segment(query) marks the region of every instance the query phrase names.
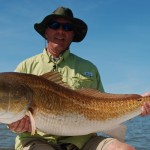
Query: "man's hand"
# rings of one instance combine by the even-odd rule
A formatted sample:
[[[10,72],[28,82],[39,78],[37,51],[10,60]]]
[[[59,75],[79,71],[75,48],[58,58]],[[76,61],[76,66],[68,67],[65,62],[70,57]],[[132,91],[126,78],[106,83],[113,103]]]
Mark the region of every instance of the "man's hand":
[[[142,107],[142,111],[141,116],[145,116],[150,115],[150,102],[145,102],[143,106]],[[150,92],[147,92],[141,95],[144,97],[145,96],[150,96]]]
[[[9,129],[12,131],[20,133],[25,132],[31,132],[31,127],[30,118],[27,116],[25,116],[25,117],[18,121],[8,125]]]

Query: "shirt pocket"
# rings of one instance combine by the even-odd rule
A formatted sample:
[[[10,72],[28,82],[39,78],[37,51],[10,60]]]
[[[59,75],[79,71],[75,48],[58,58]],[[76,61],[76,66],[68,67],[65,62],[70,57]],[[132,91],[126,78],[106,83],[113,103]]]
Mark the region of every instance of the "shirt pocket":
[[[75,76],[71,78],[72,82],[72,87],[75,88],[92,88],[93,83],[94,79],[93,77],[89,77],[81,75],[76,75],[78,76]]]

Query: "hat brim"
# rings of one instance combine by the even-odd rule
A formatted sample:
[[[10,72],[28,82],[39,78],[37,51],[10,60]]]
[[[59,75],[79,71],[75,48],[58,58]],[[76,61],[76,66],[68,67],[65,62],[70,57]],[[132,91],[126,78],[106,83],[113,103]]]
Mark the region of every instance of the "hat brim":
[[[45,38],[45,31],[47,27],[47,25],[50,21],[55,19],[58,18],[63,18],[67,20],[71,21],[74,27],[74,31],[75,35],[74,34],[73,42],[79,42],[83,40],[86,35],[88,28],[85,22],[80,19],[76,18],[70,19],[69,17],[65,17],[61,15],[53,14],[46,16],[41,23],[35,23],[34,26],[35,30],[44,38]]]

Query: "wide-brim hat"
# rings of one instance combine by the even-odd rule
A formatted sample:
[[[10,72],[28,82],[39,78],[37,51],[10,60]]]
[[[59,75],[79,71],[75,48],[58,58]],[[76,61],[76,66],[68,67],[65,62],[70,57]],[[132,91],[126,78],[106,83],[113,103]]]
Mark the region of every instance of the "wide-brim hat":
[[[55,19],[56,18],[63,18],[68,20],[72,23],[74,27],[74,31],[75,35],[74,34],[73,42],[79,42],[83,40],[86,35],[88,27],[87,26],[85,22],[80,19],[74,17],[72,12],[71,9],[62,7],[57,8],[52,14],[51,14],[45,17],[41,23],[35,23],[34,26],[35,30],[43,37],[46,39],[45,36],[45,31],[48,26],[48,24],[50,21]]]

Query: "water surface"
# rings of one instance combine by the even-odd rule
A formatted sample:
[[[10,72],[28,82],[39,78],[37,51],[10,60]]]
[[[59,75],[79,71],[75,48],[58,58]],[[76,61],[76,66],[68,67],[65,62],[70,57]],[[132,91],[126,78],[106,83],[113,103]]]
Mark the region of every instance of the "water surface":
[[[150,117],[137,117],[133,119],[128,121],[126,124],[127,126],[126,143],[127,143],[134,146],[136,149],[137,150],[150,150]],[[0,127],[0,150],[12,150],[14,149],[15,137],[17,135],[8,130],[8,128],[4,125],[1,124]]]

